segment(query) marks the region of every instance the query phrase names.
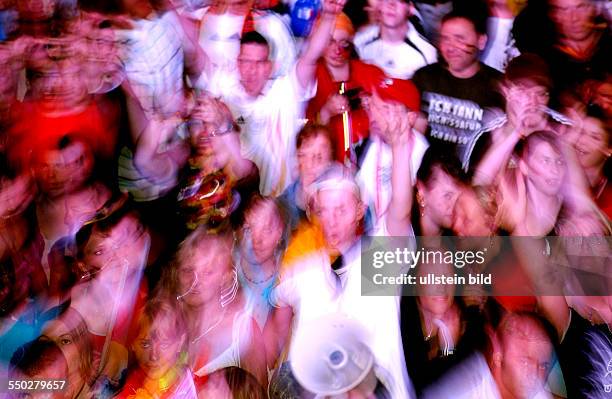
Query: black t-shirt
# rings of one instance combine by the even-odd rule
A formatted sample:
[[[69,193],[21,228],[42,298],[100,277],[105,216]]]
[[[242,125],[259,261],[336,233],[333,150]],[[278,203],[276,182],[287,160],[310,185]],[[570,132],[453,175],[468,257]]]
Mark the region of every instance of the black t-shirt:
[[[412,79],[421,93],[422,104],[421,109],[428,117],[429,130],[428,138],[432,146],[439,147],[446,153],[455,153],[463,167],[467,169],[469,162],[469,154],[478,134],[482,129],[486,109],[496,107],[503,108],[503,100],[497,88],[502,76],[500,72],[481,63],[480,69],[473,77],[464,79],[454,77],[442,64],[436,63],[422,68],[416,72]]]

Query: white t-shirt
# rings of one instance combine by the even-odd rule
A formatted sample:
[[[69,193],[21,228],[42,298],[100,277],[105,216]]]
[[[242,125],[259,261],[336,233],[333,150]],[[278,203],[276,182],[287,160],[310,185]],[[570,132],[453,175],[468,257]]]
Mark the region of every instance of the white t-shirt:
[[[377,365],[389,375],[388,387],[393,398],[409,398],[414,397],[411,384],[406,370],[400,328],[399,296],[361,296],[361,245],[358,243],[343,255],[345,266],[343,275],[339,279],[331,267],[329,255],[324,251],[314,252],[291,267],[271,295],[272,306],[291,306],[294,313],[293,331],[295,337],[301,325],[307,325],[325,315],[339,313],[357,322],[365,329],[366,339],[365,343],[373,353]],[[294,348],[290,347],[289,361],[293,354]]]
[[[361,195],[364,202],[369,208],[373,217],[373,225],[374,235],[387,235],[386,222],[386,215],[391,200],[392,184],[391,180],[392,172],[392,150],[390,146],[382,141],[378,136],[372,135],[360,169],[357,175],[357,180],[361,190]],[[411,180],[413,184],[416,182],[416,175],[421,163],[422,158],[429,145],[426,138],[421,134],[414,130],[415,140],[413,149],[410,155],[411,161]],[[413,235],[411,231],[407,231],[405,235]]]
[[[316,81],[306,89],[302,88],[297,77],[295,65],[289,74],[270,80],[261,95],[255,98],[247,95],[239,80],[237,69],[228,70],[218,69],[214,71],[206,83],[204,75],[198,82],[198,86],[205,88],[215,96],[220,96],[230,109],[235,120],[241,128],[240,136],[242,156],[254,162],[259,169],[261,195],[280,196],[293,180],[294,168],[295,136],[304,123],[303,102],[313,97],[316,90]]]
[[[502,72],[504,72],[509,61],[519,55],[520,53],[516,46],[511,30],[512,30],[514,19],[510,18],[489,17],[487,20],[487,34],[488,38],[487,45],[481,56],[481,61],[485,64]]]
[[[418,33],[412,24],[409,23],[408,31],[404,42],[393,43],[385,41],[380,37],[380,27],[377,25],[372,25],[364,28],[357,33],[354,39],[355,46],[360,57],[363,61],[380,67],[389,77],[401,79],[410,79],[417,70],[427,65],[437,62],[437,50],[422,36]]]
[[[128,51],[122,54],[126,75],[132,89],[139,101],[145,112],[160,112],[164,114],[173,114],[181,110],[183,105],[182,101],[184,86],[183,82],[184,64],[184,56],[182,46],[183,33],[180,23],[173,12],[167,12],[161,16],[148,19],[141,19],[133,21],[134,29],[127,31],[117,31],[119,37],[128,41]]]

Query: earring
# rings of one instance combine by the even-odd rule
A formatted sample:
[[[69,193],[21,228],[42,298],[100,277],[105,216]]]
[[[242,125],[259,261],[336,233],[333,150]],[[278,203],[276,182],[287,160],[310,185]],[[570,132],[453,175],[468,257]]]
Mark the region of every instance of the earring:
[[[419,191],[417,191],[416,196],[417,202],[419,206],[420,212],[420,216],[423,217],[425,216],[425,203],[424,199],[422,195]]]

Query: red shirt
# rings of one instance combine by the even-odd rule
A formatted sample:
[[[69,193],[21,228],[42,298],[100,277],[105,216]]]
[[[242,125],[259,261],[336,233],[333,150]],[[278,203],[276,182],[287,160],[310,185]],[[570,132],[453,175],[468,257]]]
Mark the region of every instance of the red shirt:
[[[370,65],[358,60],[349,60],[349,80],[345,84],[345,91],[360,90],[368,94],[372,93],[374,89],[385,77],[384,72],[376,66]],[[317,66],[316,74],[317,82],[317,92],[314,98],[309,102],[307,110],[307,118],[310,120],[317,120],[317,115],[325,104],[331,95],[340,91],[341,82],[335,82],[326,67],[324,61],[320,61]],[[356,143],[368,137],[369,131],[369,120],[365,110],[360,107],[355,110],[351,110],[348,112],[352,134],[352,142]],[[328,125],[331,129],[333,134],[332,138],[335,158],[340,161],[343,161],[345,157],[344,144],[344,135],[342,115],[336,115],[330,119]]]
[[[62,137],[68,134],[74,138],[85,141],[96,156],[104,159],[112,157],[116,144],[118,132],[118,108],[106,101],[92,101],[83,108],[80,112],[57,116],[51,116],[46,114],[39,103],[34,101],[25,102],[16,107],[14,115],[13,124],[8,133],[7,152],[11,164],[26,167],[31,166],[31,162],[43,154],[45,150],[57,148],[58,142]]]

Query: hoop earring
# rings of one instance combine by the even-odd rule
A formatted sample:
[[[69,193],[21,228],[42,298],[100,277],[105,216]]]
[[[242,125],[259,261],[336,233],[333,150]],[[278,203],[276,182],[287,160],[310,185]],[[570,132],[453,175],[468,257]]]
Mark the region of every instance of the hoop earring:
[[[237,294],[238,288],[238,279],[237,272],[234,266],[232,270],[232,275],[230,283],[227,288],[221,289],[220,302],[222,308],[223,308],[230,304],[235,298]]]

